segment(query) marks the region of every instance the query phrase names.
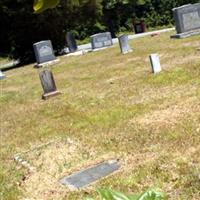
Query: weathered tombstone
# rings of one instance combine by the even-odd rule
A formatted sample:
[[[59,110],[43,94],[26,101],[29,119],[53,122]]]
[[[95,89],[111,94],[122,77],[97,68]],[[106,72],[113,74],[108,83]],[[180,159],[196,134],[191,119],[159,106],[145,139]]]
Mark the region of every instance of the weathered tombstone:
[[[119,165],[118,161],[114,160],[115,161],[110,161],[104,162],[95,166],[82,171],[80,171],[67,177],[65,177],[59,181],[64,185],[65,185],[74,189],[79,189],[83,187],[87,186],[92,183],[100,179],[109,175],[114,172],[120,168],[120,163]]]
[[[189,4],[179,7],[173,9],[173,12],[175,23],[177,34],[170,37],[175,38],[184,38],[199,34],[200,34],[200,3],[195,3],[197,4]]]
[[[146,32],[147,26],[146,28],[146,24],[142,19],[141,21],[136,23],[134,21],[134,25],[133,23],[135,33],[138,34]]]
[[[67,43],[70,53],[72,53],[76,51],[77,51],[78,47],[77,46],[76,41],[72,33],[71,32],[67,32],[66,37]]]
[[[4,75],[0,69],[0,80],[5,78],[6,77],[5,74]]]
[[[126,54],[130,52],[132,52],[132,50],[129,45],[128,40],[128,36],[127,35],[123,35],[118,38],[121,51],[122,54]]]
[[[51,97],[60,94],[62,94],[58,91],[57,90],[54,78],[52,72],[46,69],[45,70],[39,73],[39,75],[41,82],[44,92],[43,96],[42,94],[42,99],[46,100]]]
[[[92,49],[104,48],[105,47],[112,46],[113,44],[111,34],[110,32],[106,32],[97,34],[91,36],[91,41]]]
[[[152,73],[158,73],[162,71],[160,63],[160,60],[158,54],[151,54],[150,56],[150,60],[152,69]]]
[[[55,57],[51,41],[49,40],[45,40],[47,41],[43,41],[33,44],[34,51],[36,58],[38,68],[40,66],[46,65],[44,64],[51,62],[56,61],[56,57]]]

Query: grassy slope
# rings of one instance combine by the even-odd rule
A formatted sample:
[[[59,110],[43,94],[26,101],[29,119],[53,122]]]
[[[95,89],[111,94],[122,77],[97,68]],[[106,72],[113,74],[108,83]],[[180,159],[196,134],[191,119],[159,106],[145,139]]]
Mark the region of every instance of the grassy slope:
[[[109,187],[126,192],[138,192],[150,187],[157,186],[161,188],[169,195],[169,199],[184,200],[200,199],[200,90],[200,52],[196,50],[200,45],[200,36],[182,40],[169,40],[169,33],[156,37],[149,37],[130,41],[135,50],[127,55],[120,55],[118,46],[99,52],[92,53],[78,57],[62,57],[60,64],[52,69],[59,89],[64,94],[45,102],[41,100],[42,89],[38,77],[37,70],[31,65],[7,72],[7,79],[1,82],[1,140],[0,199],[22,199],[22,194],[29,199],[80,199],[87,196],[88,191],[92,196],[97,194],[93,192],[95,187]],[[58,179],[71,171],[111,157],[121,158],[122,166],[121,172],[97,183],[88,190],[76,192],[70,192],[57,183]],[[33,152],[24,156],[37,167],[37,172],[30,174],[23,168],[16,164],[13,160],[13,155],[59,137],[64,139],[69,138],[80,147],[70,153],[62,142],[52,146],[46,147],[38,154]],[[148,55],[156,52],[160,54],[163,72],[155,76],[150,73]],[[57,171],[52,159],[59,158],[60,152],[68,157],[64,166],[62,158]],[[40,163],[41,154],[45,155]],[[49,176],[48,171],[52,171],[53,175]]]

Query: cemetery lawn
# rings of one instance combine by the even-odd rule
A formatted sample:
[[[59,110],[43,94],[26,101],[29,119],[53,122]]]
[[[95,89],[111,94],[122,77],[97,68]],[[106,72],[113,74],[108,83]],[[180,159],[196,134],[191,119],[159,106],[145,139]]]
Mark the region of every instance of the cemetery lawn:
[[[5,57],[0,57],[0,70],[4,68],[3,65],[4,65],[10,62],[11,60],[9,58]]]
[[[47,101],[41,100],[42,90],[38,75],[38,70],[33,68],[33,64],[24,67],[11,70],[6,72],[7,78],[0,82],[1,88],[0,104],[1,112],[1,134],[0,199],[12,200],[17,199],[52,199],[56,200],[65,199],[82,199],[89,196],[97,197],[96,188],[107,187],[127,193],[137,193],[152,187],[159,187],[167,194],[169,200],[200,200],[200,50],[200,36],[180,40],[170,39],[171,32],[155,37],[147,37],[130,41],[131,46],[135,49],[132,53],[121,56],[118,45],[102,51],[90,53],[84,56],[70,57],[60,57],[60,63],[52,68],[58,89],[63,93]],[[98,163],[113,158],[119,159],[122,166],[120,171],[98,182],[83,190],[74,191],[59,184],[59,180],[65,176],[75,171]],[[160,74],[154,75],[151,72],[148,55],[152,53],[159,53],[163,70]],[[21,158],[29,162],[34,169],[33,173],[13,160],[16,153],[21,153]]]

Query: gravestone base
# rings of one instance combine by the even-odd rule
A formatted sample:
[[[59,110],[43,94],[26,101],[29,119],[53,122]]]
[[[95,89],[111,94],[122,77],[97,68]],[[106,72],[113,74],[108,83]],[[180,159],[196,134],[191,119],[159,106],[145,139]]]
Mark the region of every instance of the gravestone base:
[[[127,51],[122,53],[123,55],[133,52],[133,51],[134,50],[130,49]]]
[[[56,64],[57,63],[61,60],[58,59],[57,59],[50,61],[38,64],[36,64],[35,63],[34,68],[40,68],[45,67]]]
[[[100,51],[106,49],[110,47],[108,46],[106,47],[105,47],[93,49],[91,50],[94,52]]]
[[[77,51],[73,53],[69,53],[66,55],[64,55],[68,57],[71,56],[77,56],[84,55],[90,51],[88,50],[81,50]]]
[[[174,35],[171,36],[171,38],[176,39],[182,39],[197,35],[200,35],[200,29],[196,30],[187,32]]]
[[[58,91],[54,91],[54,92],[47,93],[42,95],[42,99],[44,100],[48,100],[50,98],[61,94],[62,93]]]

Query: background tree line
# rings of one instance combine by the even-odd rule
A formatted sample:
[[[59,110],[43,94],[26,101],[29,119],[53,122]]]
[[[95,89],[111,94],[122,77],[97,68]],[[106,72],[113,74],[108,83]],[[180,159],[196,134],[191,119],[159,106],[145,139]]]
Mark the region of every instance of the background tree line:
[[[65,36],[67,31],[72,30],[78,40],[82,40],[95,33],[105,31],[111,31],[113,36],[120,31],[132,31],[133,18],[144,19],[148,26],[153,27],[173,24],[172,12],[172,8],[185,4],[199,2],[199,0],[98,0],[81,0],[80,3],[73,3],[76,1],[70,0],[61,0],[59,4],[56,8],[48,10],[39,14],[35,14],[33,11],[33,0],[0,0],[0,55],[8,55],[15,59],[20,59],[22,64],[34,61],[34,57],[32,45],[36,42],[49,39],[51,40],[57,53],[61,51],[66,44]]]

